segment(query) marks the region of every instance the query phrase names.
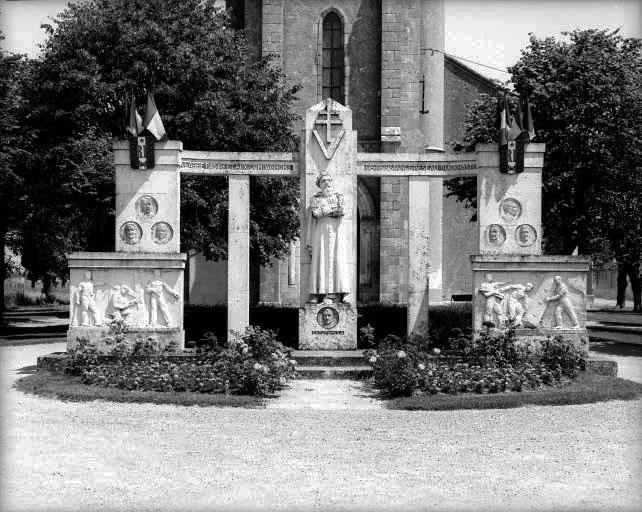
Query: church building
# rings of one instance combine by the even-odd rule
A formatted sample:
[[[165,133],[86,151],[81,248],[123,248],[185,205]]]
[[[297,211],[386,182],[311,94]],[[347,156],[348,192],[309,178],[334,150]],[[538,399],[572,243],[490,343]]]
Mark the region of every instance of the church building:
[[[226,0],[235,26],[245,30],[255,59],[271,53],[282,67],[288,83],[302,85],[297,106],[303,127],[303,114],[307,108],[329,97],[351,109],[360,152],[423,153],[450,151],[449,142],[463,138],[466,109],[481,93],[494,94],[497,90],[495,83],[454,58],[445,56],[445,0]],[[378,301],[403,304],[407,302],[408,234],[408,177],[360,177],[358,181],[358,302]],[[430,302],[449,300],[452,294],[471,293],[471,271],[469,255],[476,252],[478,232],[476,224],[470,222],[471,213],[453,198],[448,198],[441,177],[430,180],[429,206],[430,216]],[[290,257],[274,261],[272,267],[255,268],[251,278],[253,302],[298,304],[299,294],[297,250],[293,243]],[[190,255],[188,269],[188,300],[192,303],[212,304],[226,301],[227,262],[206,261],[201,254]]]

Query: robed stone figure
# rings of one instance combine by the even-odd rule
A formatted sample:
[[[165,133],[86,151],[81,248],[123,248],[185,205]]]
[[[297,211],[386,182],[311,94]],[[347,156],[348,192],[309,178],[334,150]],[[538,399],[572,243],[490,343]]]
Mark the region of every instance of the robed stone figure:
[[[344,203],[343,195],[333,191],[333,178],[327,174],[323,174],[318,177],[316,184],[321,190],[312,197],[310,201],[306,244],[311,254],[310,278],[309,285],[310,297],[309,302],[314,303],[321,301],[325,303],[330,303],[334,300],[348,303],[349,286],[346,277],[346,250],[341,232]]]

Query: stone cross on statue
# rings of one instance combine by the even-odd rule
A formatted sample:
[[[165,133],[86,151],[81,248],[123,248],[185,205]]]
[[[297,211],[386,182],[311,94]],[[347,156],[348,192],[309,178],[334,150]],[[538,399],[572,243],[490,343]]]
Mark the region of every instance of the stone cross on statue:
[[[313,133],[327,160],[332,158],[346,131],[344,128],[340,129],[336,137],[332,137],[332,126],[343,126],[343,121],[338,110],[333,107],[333,100],[327,97],[323,109],[317,112],[314,122],[314,128]],[[324,141],[315,127],[318,125],[325,126],[326,132]]]

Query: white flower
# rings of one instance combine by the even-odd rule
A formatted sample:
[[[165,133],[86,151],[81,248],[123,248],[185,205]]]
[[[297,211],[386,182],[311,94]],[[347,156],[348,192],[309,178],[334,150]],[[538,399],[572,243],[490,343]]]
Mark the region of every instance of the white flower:
[[[285,378],[286,377],[280,377],[279,382],[280,385],[285,386],[287,382]]]
[[[298,364],[296,360],[292,359],[290,359],[289,362],[291,365],[296,366]]]
[[[266,366],[261,367],[263,368],[263,373],[267,373],[266,374],[269,372],[269,368]]]
[[[421,371],[425,370],[425,365],[421,363],[418,364],[418,369]]]
[[[249,349],[250,348],[246,347],[242,349],[242,354],[246,355],[247,354],[249,353]]]
[[[259,363],[255,363],[253,367],[253,368],[255,368],[253,369],[258,371],[262,369],[262,365]]]
[[[433,351],[435,354],[439,355],[441,352],[442,351],[438,348],[434,348]]]
[[[375,356],[371,356],[369,359],[369,363],[371,364],[375,364],[377,361],[377,357]]]
[[[275,353],[271,353],[271,355],[272,359],[277,360],[278,360],[279,356]]]
[[[405,358],[406,356],[406,355],[405,351],[401,350],[397,352],[397,358]]]

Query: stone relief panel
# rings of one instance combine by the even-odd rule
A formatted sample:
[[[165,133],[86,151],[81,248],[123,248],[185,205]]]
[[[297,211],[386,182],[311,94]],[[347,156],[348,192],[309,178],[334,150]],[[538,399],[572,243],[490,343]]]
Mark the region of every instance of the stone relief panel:
[[[501,225],[497,224],[491,224],[488,228],[487,236],[488,244],[495,246],[500,246],[505,242],[506,238],[506,234],[505,230]]]
[[[120,229],[120,237],[123,242],[129,245],[135,245],[139,243],[141,239],[142,235],[142,230],[141,226],[137,223],[132,221],[128,221],[123,223]]]
[[[537,233],[534,227],[528,224],[522,224],[516,228],[515,233],[515,238],[518,244],[523,247],[527,247],[533,245],[537,239]]]
[[[161,245],[167,244],[173,237],[173,230],[171,226],[166,222],[157,222],[151,227],[152,238],[155,243]]]
[[[140,328],[148,327],[155,328],[175,328],[180,322],[181,312],[180,293],[173,288],[163,276],[162,269],[154,269],[152,277],[149,270],[110,270],[104,269],[100,272],[109,279],[101,283],[94,281],[92,272],[88,269],[84,273],[84,278],[77,283],[70,286],[70,323],[72,327],[101,327],[114,320],[123,320],[129,327]],[[173,273],[172,278],[176,277],[175,271],[167,271]]]
[[[335,308],[329,307],[322,307],[317,314],[317,323],[322,327],[326,329],[332,329],[338,324],[339,320],[339,314]]]
[[[158,211],[158,204],[155,198],[149,195],[143,195],[136,200],[135,207],[138,216],[143,220],[149,220],[153,219],[156,215]]]
[[[491,273],[486,273],[476,290],[482,301],[481,327],[501,327],[511,320],[519,327],[530,329],[546,328],[551,329],[582,329],[577,313],[585,311],[585,295],[586,283],[583,278],[570,276],[565,279],[559,275],[540,278],[541,282],[536,286],[531,282],[521,283],[514,279],[504,277],[497,281]],[[532,280],[537,281],[539,276],[531,275]]]
[[[506,198],[500,202],[500,215],[505,221],[510,223],[516,221],[522,214],[523,209],[521,203],[517,199],[513,198]]]

